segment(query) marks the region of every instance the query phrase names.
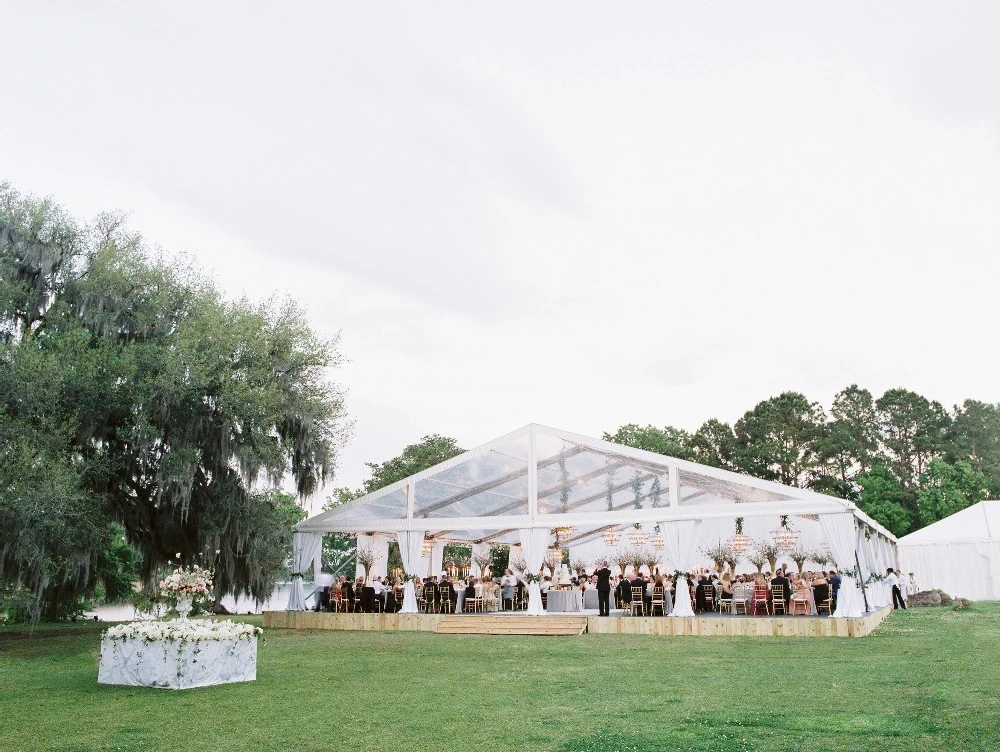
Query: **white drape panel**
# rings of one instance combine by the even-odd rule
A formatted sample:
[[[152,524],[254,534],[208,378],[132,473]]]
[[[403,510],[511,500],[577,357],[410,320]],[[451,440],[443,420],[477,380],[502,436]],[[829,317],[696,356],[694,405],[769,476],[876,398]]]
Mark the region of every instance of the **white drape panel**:
[[[921,591],[940,589],[954,597],[962,597],[974,600],[1000,600],[1000,541],[957,541],[913,544],[902,543],[899,547],[900,569],[908,574],[912,570]]]
[[[695,564],[696,551],[701,529],[702,520],[681,520],[679,521],[668,521],[659,523],[664,538],[667,560],[674,570],[685,572]],[[686,582],[676,583],[674,606],[670,616],[695,616],[690,599],[690,592]]]
[[[550,531],[546,528],[519,529],[520,540],[528,573],[538,574],[544,561],[544,556],[549,543]],[[542,603],[540,587],[537,582],[531,582],[528,588],[529,597],[526,615],[541,615],[545,613]]]
[[[322,533],[307,533],[295,532],[293,536],[292,553],[292,560],[293,574],[286,611],[305,611],[305,605],[302,581],[302,575],[320,552],[322,543]]]
[[[836,514],[820,514],[819,519],[823,533],[829,545],[835,561],[841,572],[841,583],[838,593],[838,602],[834,617],[861,617],[864,610],[863,601],[854,578],[844,574],[845,571],[853,570],[855,565],[856,530],[853,513],[838,513]]]
[[[423,531],[398,531],[397,536],[404,571],[408,575],[418,574],[416,569],[421,566],[421,561],[424,535]],[[412,580],[406,580],[404,587],[404,599],[400,613],[418,613],[414,586]]]

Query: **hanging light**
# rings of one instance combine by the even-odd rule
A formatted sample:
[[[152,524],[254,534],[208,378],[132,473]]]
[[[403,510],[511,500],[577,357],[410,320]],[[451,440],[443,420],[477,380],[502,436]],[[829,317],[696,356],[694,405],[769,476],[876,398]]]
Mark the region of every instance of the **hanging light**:
[[[773,532],[774,538],[777,545],[781,550],[786,551],[790,550],[794,547],[799,534],[789,527],[787,515],[782,515],[779,529]]]
[[[553,533],[555,537],[555,545],[558,546],[562,544],[568,538],[575,532],[575,528],[568,526],[561,526],[553,529]]]
[[[620,532],[613,530],[609,530],[602,533],[602,537],[605,543],[610,546],[614,546],[619,542],[620,538]]]
[[[635,546],[642,546],[647,542],[649,535],[640,529],[628,535],[630,542]]]
[[[654,548],[662,550],[665,546],[665,541],[663,537],[658,535],[653,537],[651,541]]]
[[[422,555],[426,557],[432,555],[434,545],[434,541],[431,537],[427,539],[424,539],[422,547]]]
[[[735,554],[740,555],[745,554],[749,547],[750,540],[747,536],[743,534],[743,516],[736,518],[736,533],[730,542],[730,544]]]

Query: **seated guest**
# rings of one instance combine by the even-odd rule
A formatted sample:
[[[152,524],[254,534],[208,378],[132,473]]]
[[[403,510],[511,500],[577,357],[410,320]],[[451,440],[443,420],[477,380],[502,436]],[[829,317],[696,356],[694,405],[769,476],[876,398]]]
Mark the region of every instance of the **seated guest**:
[[[721,582],[721,595],[723,599],[731,600],[733,596],[733,585],[731,573],[727,572],[723,574]]]
[[[439,586],[439,598],[442,603],[446,600],[450,601],[452,613],[454,612],[454,608],[457,601],[457,593],[453,584],[448,577],[443,577]]]
[[[548,592],[550,589],[552,584],[551,581],[551,576],[545,575],[540,585],[540,590],[543,594]]]
[[[831,594],[830,589],[830,585],[822,573],[817,573],[812,579],[809,584],[812,589],[813,601],[816,604],[817,608],[821,606],[826,607]]]
[[[775,588],[782,587],[782,599],[785,611],[787,612],[789,608],[789,603],[791,596],[791,583],[788,578],[784,576],[783,571],[779,569],[776,575],[771,581],[771,594],[772,606],[771,613],[774,613],[773,603]]]
[[[623,608],[625,604],[631,603],[631,582],[626,577],[622,576],[619,581],[615,591],[616,600]]]
[[[379,604],[382,611],[386,611],[386,605],[385,588],[381,577],[377,577],[372,581],[371,586],[374,591],[374,598]]]
[[[476,598],[475,577],[470,577],[468,582],[465,588],[465,598],[467,601]]]
[[[341,597],[344,608],[348,611],[353,611],[354,609],[355,593],[353,585],[350,580],[345,579],[341,586]]]

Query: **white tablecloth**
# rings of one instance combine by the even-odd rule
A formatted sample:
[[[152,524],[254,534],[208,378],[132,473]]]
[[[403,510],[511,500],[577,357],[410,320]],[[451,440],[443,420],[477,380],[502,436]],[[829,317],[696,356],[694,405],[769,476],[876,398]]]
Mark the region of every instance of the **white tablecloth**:
[[[547,596],[547,601],[546,612],[577,612],[581,611],[581,599],[579,591],[575,590],[549,590]]]
[[[98,683],[180,689],[228,683],[252,681],[256,680],[257,638],[232,641],[207,640],[186,642],[174,641],[146,641],[139,639],[110,639],[106,637],[102,639]]]
[[[599,610],[598,593],[596,589],[584,590],[583,607],[584,609]]]

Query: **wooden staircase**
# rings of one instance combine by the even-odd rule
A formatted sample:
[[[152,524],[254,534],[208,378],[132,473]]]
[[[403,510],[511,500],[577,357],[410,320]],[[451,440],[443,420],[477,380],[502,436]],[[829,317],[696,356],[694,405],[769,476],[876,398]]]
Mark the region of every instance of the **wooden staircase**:
[[[587,617],[557,616],[504,616],[446,615],[441,618],[436,630],[440,634],[503,635],[569,636],[582,634],[587,628]]]

